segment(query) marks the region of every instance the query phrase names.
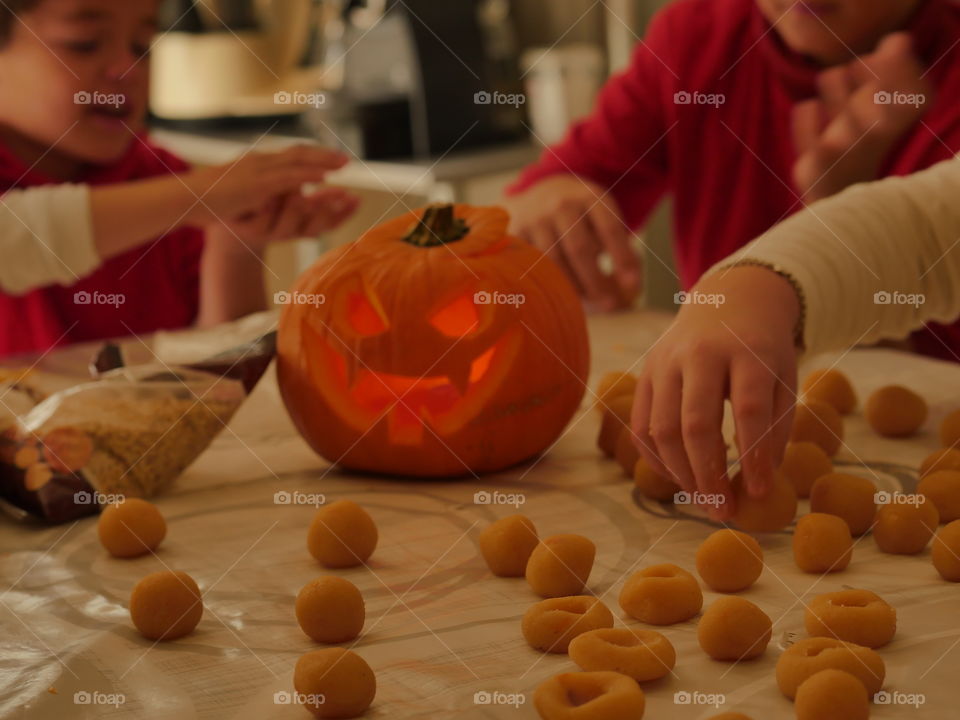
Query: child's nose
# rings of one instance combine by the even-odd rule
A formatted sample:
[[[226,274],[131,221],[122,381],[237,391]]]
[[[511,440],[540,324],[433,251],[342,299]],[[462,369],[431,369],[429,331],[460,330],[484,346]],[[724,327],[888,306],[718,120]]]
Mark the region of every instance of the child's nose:
[[[148,66],[146,53],[138,53],[128,46],[119,46],[114,48],[107,60],[104,72],[107,78],[112,81],[130,80],[146,72]]]

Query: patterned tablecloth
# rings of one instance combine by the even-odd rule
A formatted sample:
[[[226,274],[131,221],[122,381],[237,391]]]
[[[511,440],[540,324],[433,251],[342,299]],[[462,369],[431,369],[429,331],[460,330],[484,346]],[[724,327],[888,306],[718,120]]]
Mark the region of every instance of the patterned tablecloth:
[[[380,544],[368,567],[338,572],[361,588],[367,607],[366,630],[354,647],[376,671],[379,692],[367,718],[536,718],[531,692],[546,677],[576,668],[565,655],[542,655],[527,646],[520,635],[519,619],[536,598],[522,579],[494,579],[478,555],[477,537],[484,524],[516,510],[513,506],[478,503],[487,491],[513,495],[543,535],[565,532],[583,533],[596,543],[599,554],[588,586],[616,612],[618,624],[636,624],[621,614],[615,600],[627,574],[645,565],[670,561],[692,569],[694,550],[713,527],[682,508],[638,500],[614,463],[600,458],[594,446],[598,418],[586,406],[554,448],[540,461],[496,476],[450,482],[401,482],[352,476],[327,466],[297,437],[280,403],[271,369],[225,432],[158,503],[168,522],[169,534],[157,555],[126,561],[111,559],[98,544],[94,518],[51,528],[0,520],[0,718],[306,718],[306,710],[289,704],[293,663],[314,645],[298,630],[292,604],[301,585],[323,572],[305,550],[305,534],[317,501],[351,497],[369,510],[380,528]],[[792,704],[778,692],[772,672],[784,642],[802,631],[803,603],[817,593],[853,586],[874,589],[898,609],[899,631],[893,643],[883,650],[891,704],[875,706],[872,718],[956,718],[960,661],[960,586],[942,582],[931,566],[929,550],[916,558],[881,555],[869,537],[858,541],[849,571],[823,578],[800,573],[793,564],[789,532],[761,538],[767,566],[757,585],[745,593],[774,619],[774,639],[763,658],[734,665],[710,661],[696,644],[695,620],[663,630],[679,652],[673,675],[647,686],[647,718],[706,718],[722,710],[740,710],[759,720],[792,719]],[[932,404],[924,433],[906,442],[877,439],[859,415],[847,419],[842,463],[867,463],[883,487],[911,486],[920,460],[937,446],[935,427],[945,412],[960,405],[960,368],[891,351],[859,350],[839,359],[862,397],[880,384],[899,382],[920,391]],[[190,572],[204,592],[205,613],[197,632],[176,642],[151,645],[132,630],[126,607],[130,589],[141,576],[166,567]],[[631,367],[667,324],[666,316],[642,313],[592,319],[593,383],[603,371]],[[718,596],[706,591],[706,604]]]

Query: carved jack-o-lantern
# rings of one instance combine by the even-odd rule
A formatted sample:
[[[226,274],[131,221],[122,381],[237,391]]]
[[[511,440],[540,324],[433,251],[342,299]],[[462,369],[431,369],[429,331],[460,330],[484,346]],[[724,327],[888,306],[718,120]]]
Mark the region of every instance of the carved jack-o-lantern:
[[[357,241],[326,254],[300,278],[282,312],[278,336],[278,380],[287,409],[302,435],[320,455],[345,467],[394,474],[439,476],[498,470],[543,452],[559,435],[580,403],[589,366],[585,318],[578,296],[560,269],[533,247],[505,233],[509,216],[503,209],[445,205],[409,213],[370,230]]]

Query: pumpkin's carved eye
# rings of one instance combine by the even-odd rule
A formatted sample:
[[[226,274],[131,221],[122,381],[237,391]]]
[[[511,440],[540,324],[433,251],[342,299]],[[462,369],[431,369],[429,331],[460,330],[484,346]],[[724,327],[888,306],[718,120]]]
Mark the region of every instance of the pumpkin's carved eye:
[[[453,338],[465,337],[475,331],[479,325],[479,316],[472,294],[463,294],[437,311],[430,319],[431,325],[445,336]]]
[[[361,292],[350,292],[347,298],[347,316],[350,326],[358,335],[366,337],[378,335],[388,330],[389,324],[381,308],[375,306],[368,296]]]

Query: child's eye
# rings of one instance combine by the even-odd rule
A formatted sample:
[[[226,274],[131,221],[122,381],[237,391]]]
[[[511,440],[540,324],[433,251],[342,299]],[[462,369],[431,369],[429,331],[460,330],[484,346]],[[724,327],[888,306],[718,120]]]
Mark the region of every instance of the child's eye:
[[[90,41],[82,41],[68,42],[66,45],[70,51],[82,54],[87,54],[95,52],[100,48],[100,42],[97,40],[92,40]]]
[[[142,43],[134,43],[131,48],[133,54],[138,57],[143,57],[149,55],[152,47],[151,43],[140,44]]]

